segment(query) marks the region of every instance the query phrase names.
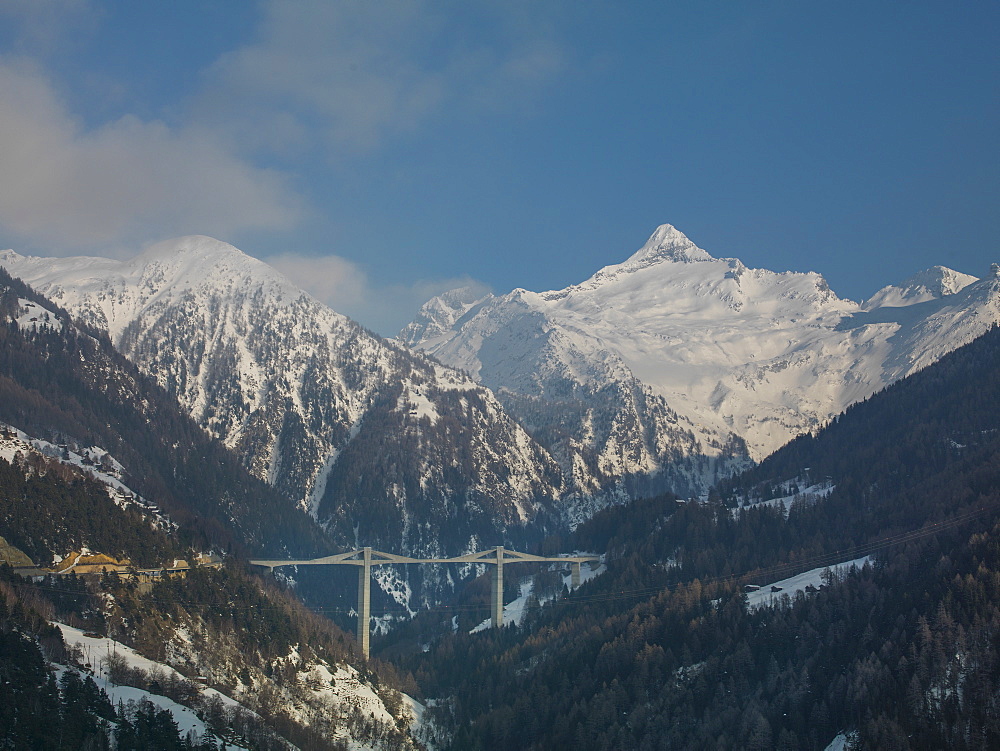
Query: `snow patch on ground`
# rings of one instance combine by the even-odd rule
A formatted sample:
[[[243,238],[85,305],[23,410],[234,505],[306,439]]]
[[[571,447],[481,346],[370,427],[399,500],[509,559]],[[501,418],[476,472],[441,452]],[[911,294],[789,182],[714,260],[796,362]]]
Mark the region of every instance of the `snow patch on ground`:
[[[529,577],[520,583],[519,596],[511,602],[504,605],[503,624],[509,624],[520,625],[524,617],[526,605],[534,590],[534,577]],[[606,572],[605,564],[601,563],[596,566],[592,563],[581,563],[581,574],[580,581],[581,585]],[[488,618],[472,629],[469,633],[478,633],[491,627],[492,619]],[[572,590],[572,575],[570,573],[563,576],[563,584],[567,589]],[[543,605],[554,600],[555,596],[539,597],[539,604]]]
[[[814,501],[826,497],[832,493],[836,486],[830,481],[816,483],[795,492],[789,492],[790,486],[799,487],[801,481],[793,480],[783,484],[786,488],[785,495],[765,500],[746,503],[741,499],[739,508],[732,509],[731,513],[735,517],[742,511],[759,507],[777,507],[784,503],[786,519],[793,502],[797,500],[808,501]]]
[[[403,577],[396,567],[384,566],[378,566],[372,568],[372,576],[380,588],[390,596],[400,606],[406,609],[410,618],[417,614],[410,606],[412,594],[412,589],[407,579]]]
[[[459,371],[441,365],[436,363],[432,363],[434,368],[435,384],[436,388],[443,391],[450,390],[472,391],[477,389],[478,385],[467,376]]]
[[[422,743],[428,751],[437,751],[437,746],[430,739],[437,735],[435,727],[425,718],[426,706],[405,693],[402,696],[404,706],[411,719],[409,726],[411,735]]]
[[[318,509],[324,495],[330,475],[344,447],[342,447],[333,451],[326,459],[314,477],[312,483],[312,488],[306,500],[306,510],[313,518],[318,518]],[[363,421],[363,416],[358,418],[351,424],[345,446],[353,441],[360,432]],[[274,466],[272,468],[269,478],[274,476]]]
[[[848,747],[848,745],[854,741],[854,733],[839,733],[826,748],[825,751],[845,751]]]
[[[791,598],[798,592],[804,592],[809,585],[818,588],[825,583],[823,579],[824,572],[829,571],[834,577],[839,578],[847,574],[854,568],[860,569],[867,563],[874,563],[873,556],[866,556],[830,566],[818,567],[791,577],[760,586],[759,590],[747,593],[748,609],[752,611],[762,608],[781,604],[785,595]]]
[[[413,418],[418,419],[427,418],[433,423],[437,421],[440,416],[435,405],[427,395],[419,387],[407,386],[402,392],[397,403],[396,410],[403,413],[407,413]]]
[[[30,300],[19,298],[19,303],[22,313],[16,320],[20,330],[30,330],[34,331],[47,330],[57,332],[61,331],[63,327],[63,321],[56,313]]]
[[[352,665],[331,666],[324,662],[304,659],[298,650],[293,648],[288,658],[291,664],[301,666],[296,672],[296,682],[303,693],[296,699],[289,695],[283,697],[290,716],[305,725],[310,724],[310,714],[317,711],[332,712],[345,716],[348,711],[354,710],[381,723],[395,725],[396,721],[380,697]],[[206,725],[193,711],[165,697],[127,686],[118,686],[110,682],[107,666],[110,657],[123,658],[127,666],[151,673],[156,670],[167,676],[184,676],[171,666],[146,658],[131,648],[113,639],[87,634],[80,630],[61,623],[54,623],[61,631],[68,647],[78,649],[82,662],[92,671],[96,684],[107,692],[113,704],[144,698],[171,712],[179,726],[182,736],[189,731],[201,736],[208,732]],[[422,727],[424,706],[409,696],[400,694],[410,726],[415,729]],[[340,723],[332,738],[343,740],[351,751],[370,751],[376,747],[351,737],[346,723]],[[212,688],[204,687],[201,695],[210,698],[216,695],[226,707],[241,707],[252,714],[257,715],[234,699]],[[181,640],[190,641],[190,635],[185,632]],[[307,703],[300,702],[304,694],[310,697]],[[240,747],[228,744],[226,750]]]
[[[321,501],[325,493],[328,480],[341,451],[338,449],[328,456],[319,470],[313,478],[313,486],[306,500],[306,512],[315,519],[318,519],[318,509]]]
[[[91,666],[95,683],[106,692],[113,705],[144,699],[171,713],[178,725],[182,737],[191,731],[200,736],[209,732],[203,721],[190,709],[166,697],[128,686],[121,686],[110,682],[106,665],[112,655],[122,656],[129,668],[136,668],[149,672],[156,669],[167,675],[183,676],[171,667],[144,657],[131,648],[110,638],[91,636],[76,628],[56,622],[55,626],[59,628],[68,647],[79,647],[84,663]],[[208,696],[217,695],[226,706],[239,706],[238,702],[212,688],[204,688],[202,693]],[[235,749],[240,747],[226,744],[225,749]]]

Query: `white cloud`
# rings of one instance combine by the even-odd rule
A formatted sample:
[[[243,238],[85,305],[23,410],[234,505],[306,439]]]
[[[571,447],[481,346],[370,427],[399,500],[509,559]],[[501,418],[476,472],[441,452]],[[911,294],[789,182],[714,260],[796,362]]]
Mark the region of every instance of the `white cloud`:
[[[259,28],[252,42],[221,55],[201,76],[195,91],[175,89],[176,98],[133,106],[115,94],[116,115],[101,122],[86,121],[68,105],[68,82],[107,74],[84,70],[74,77],[61,68],[77,57],[54,53],[71,45],[86,47],[87,32],[114,15],[93,0],[0,0],[0,23],[10,23],[12,46],[23,57],[0,56],[0,242],[15,242],[32,252],[72,253],[94,249],[105,255],[161,237],[199,233],[241,240],[254,230],[297,230],[301,225],[309,169],[302,154],[324,153],[335,160],[341,154],[370,151],[403,134],[474,113],[486,117],[519,106],[553,84],[567,68],[566,52],[551,21],[554,11],[531,2],[475,0],[349,2],[261,0]],[[280,165],[284,173],[260,165],[275,156],[291,158]],[[170,113],[171,120],[135,116],[140,111]],[[105,94],[117,84],[109,79],[99,87]],[[297,169],[299,182],[293,188],[289,181]]]
[[[409,285],[396,284],[384,285],[372,280],[362,267],[347,259],[333,255],[314,257],[293,253],[285,253],[266,257],[265,261],[301,288],[334,310],[350,317],[383,336],[395,336],[401,328],[411,321],[422,304],[435,295],[454,288],[470,286],[486,294],[489,290],[487,286],[468,277],[461,277],[433,280],[421,280]]]
[[[166,235],[200,233],[226,236],[245,229],[277,229],[290,227],[300,215],[300,204],[280,174],[255,167],[236,156],[216,137],[203,129],[174,129],[159,121],[143,121],[128,115],[93,129],[85,129],[64,106],[50,80],[29,61],[0,61],[0,210],[0,225],[32,244],[61,246],[52,250],[74,251],[89,246],[126,243]]]
[[[284,253],[265,257],[265,262],[286,276],[302,289],[306,291],[335,310],[346,314],[347,310],[361,304],[370,292],[368,276],[361,267],[348,259],[333,255],[313,257],[295,253]]]
[[[566,55],[547,24],[531,23],[522,17],[531,4],[519,10],[514,24],[501,5],[468,1],[453,5],[413,0],[339,3],[317,0],[291,3],[275,0],[266,4],[259,37],[254,43],[225,54],[206,72],[204,93],[199,102],[199,117],[232,133],[247,147],[283,150],[320,145],[337,154],[343,148],[365,150],[378,146],[387,136],[410,131],[446,111],[453,114],[465,107],[506,108],[517,105],[556,80],[566,67]]]

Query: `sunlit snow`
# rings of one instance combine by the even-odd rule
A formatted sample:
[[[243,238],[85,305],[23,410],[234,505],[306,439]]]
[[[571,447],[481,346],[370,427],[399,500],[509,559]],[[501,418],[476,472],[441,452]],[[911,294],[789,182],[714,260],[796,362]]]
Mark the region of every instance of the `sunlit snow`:
[[[1000,297],[994,275],[981,280],[937,266],[897,286],[883,289],[864,305],[834,295],[820,274],[750,269],[734,258],[714,258],[670,225],[663,225],[625,262],[604,267],[586,281],[560,290],[538,293],[520,289],[472,302],[445,296],[429,302],[400,338],[496,388],[545,397],[541,383],[570,381],[582,392],[610,381],[626,383],[633,377],[657,394],[692,425],[691,430],[710,456],[713,444],[733,432],[747,440],[753,458],[760,459],[798,434],[815,429],[836,413],[976,337],[1000,319]]]

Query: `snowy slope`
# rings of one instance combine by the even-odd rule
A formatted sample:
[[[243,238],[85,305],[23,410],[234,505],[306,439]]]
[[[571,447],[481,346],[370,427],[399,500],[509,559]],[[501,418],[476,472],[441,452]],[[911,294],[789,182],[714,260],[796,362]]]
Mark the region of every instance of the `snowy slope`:
[[[535,577],[529,576],[519,581],[519,596],[512,601],[504,604],[503,613],[503,624],[521,626],[528,608],[529,602],[533,594],[538,605],[543,606],[557,599],[556,594],[538,596],[535,590]],[[605,573],[607,569],[603,563],[584,562],[581,566],[580,586],[585,583]],[[492,627],[492,617],[484,620],[471,629],[469,633],[479,633]],[[572,574],[564,574],[562,578],[562,585],[568,591],[573,591]]]
[[[178,725],[182,737],[191,732],[199,739],[210,734],[205,724],[192,709],[179,704],[166,697],[129,686],[117,685],[110,680],[106,666],[112,654],[118,656],[131,668],[137,668],[147,672],[158,671],[183,678],[171,667],[145,658],[126,645],[109,638],[88,634],[79,629],[60,623],[54,623],[60,630],[65,643],[72,650],[77,650],[82,660],[93,668],[93,676],[98,686],[106,692],[113,705],[123,702],[146,700],[153,702],[158,708],[170,711]],[[238,705],[235,701],[211,688],[204,688],[203,693],[217,696],[227,705]],[[237,748],[226,743],[226,748]]]
[[[715,457],[723,463],[738,461],[741,440],[755,460],[765,456],[797,434],[817,427],[841,410],[976,337],[1000,319],[996,274],[981,280],[936,266],[897,287],[886,287],[864,305],[838,298],[819,274],[749,269],[736,259],[715,259],[670,225],[662,225],[639,251],[622,263],[605,267],[581,284],[543,294],[521,290],[474,300],[460,290],[429,302],[400,339],[472,374],[491,389],[539,436],[554,428],[597,455],[597,464],[609,474],[669,472],[690,457]],[[629,443],[613,428],[617,421],[631,423]],[[643,395],[630,404],[621,394]]]
[[[169,390],[201,425],[243,456],[249,469],[300,502],[346,544],[370,544],[388,549],[431,554],[464,548],[473,534],[503,540],[504,529],[531,521],[541,510],[552,514],[563,483],[555,463],[505,411],[493,394],[467,377],[376,336],[302,292],[272,268],[229,245],[197,235],[154,245],[127,262],[98,258],[36,258],[0,251],[0,264],[76,316],[108,331],[116,347]]]
[[[898,285],[890,285],[880,290],[862,304],[863,309],[868,310],[883,307],[903,307],[940,298],[957,293],[974,282],[979,280],[975,277],[940,266],[934,266],[911,277]]]
[[[357,738],[352,735],[353,724],[349,719],[352,713],[378,725],[396,727],[397,720],[370,684],[350,665],[331,665],[319,659],[306,660],[294,652],[287,662],[295,666],[294,679],[288,686],[270,685],[270,702],[282,702],[294,719],[304,725],[319,728],[332,724],[329,740],[341,740],[351,751],[371,751],[382,746],[378,741]],[[198,739],[210,734],[205,722],[194,710],[159,694],[113,682],[109,666],[114,658],[129,668],[183,680],[184,676],[169,664],[149,659],[128,646],[111,638],[87,633],[62,623],[55,623],[67,644],[92,671],[96,684],[107,692],[112,703],[145,699],[171,712],[183,736],[190,732]],[[199,687],[198,708],[216,699],[227,709],[234,708],[258,716],[249,706],[253,704],[252,692],[240,685],[244,695],[233,698],[211,687]],[[419,714],[424,707],[407,696],[399,712],[415,732],[420,731]],[[225,743],[226,748],[243,748]]]
[[[779,605],[787,601],[783,597],[794,598],[797,593],[807,591],[807,587],[818,589],[826,584],[825,577],[832,575],[836,579],[842,578],[853,569],[859,569],[870,563],[874,563],[872,556],[866,556],[829,566],[818,567],[784,579],[761,585],[754,591],[746,594],[748,609],[752,610]]]
[[[23,459],[38,454],[65,465],[96,480],[106,488],[109,498],[121,508],[134,508],[149,520],[151,526],[168,531],[175,529],[176,525],[152,502],[135,491],[123,482],[124,468],[109,452],[99,446],[59,445],[31,436],[13,426],[0,423],[0,458],[12,464],[16,463],[19,456]]]

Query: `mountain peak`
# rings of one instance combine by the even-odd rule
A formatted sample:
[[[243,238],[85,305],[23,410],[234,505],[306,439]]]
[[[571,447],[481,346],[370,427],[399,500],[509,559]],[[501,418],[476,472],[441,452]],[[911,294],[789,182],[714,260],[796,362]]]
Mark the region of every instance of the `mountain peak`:
[[[685,263],[714,260],[712,256],[705,251],[697,247],[687,236],[670,224],[663,224],[656,229],[641,249],[631,256],[624,265],[630,265],[635,264],[644,266],[664,260]]]
[[[976,277],[938,265],[918,272],[897,285],[890,285],[881,289],[862,305],[865,310],[872,310],[883,307],[902,307],[955,294],[974,282],[978,281]]]
[[[129,263],[133,266],[145,266],[156,264],[182,267],[195,263],[213,263],[225,260],[235,260],[252,262],[253,258],[229,243],[205,235],[189,235],[162,241],[149,245]]]
[[[296,299],[304,292],[273,267],[226,242],[202,235],[191,235],[158,242],[147,247],[138,255],[121,265],[120,272],[122,280],[148,290],[172,291],[215,288],[219,291],[265,286],[286,299]]]
[[[414,346],[421,341],[444,335],[464,316],[471,310],[493,297],[482,285],[475,284],[456,288],[440,294],[426,302],[420,309],[415,319],[401,330],[397,338],[408,346]]]
[[[200,254],[207,255],[221,253],[233,253],[244,255],[240,250],[230,244],[212,237],[203,235],[187,235],[154,243],[146,247],[139,256],[146,258],[172,257],[178,254]]]
[[[551,300],[560,299],[573,292],[598,288],[615,281],[619,281],[632,274],[663,263],[672,263],[687,264],[698,262],[715,261],[716,259],[693,243],[687,236],[670,224],[663,224],[657,228],[643,246],[624,262],[604,267],[583,283],[560,290],[543,293],[543,298]]]

